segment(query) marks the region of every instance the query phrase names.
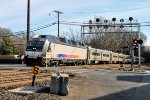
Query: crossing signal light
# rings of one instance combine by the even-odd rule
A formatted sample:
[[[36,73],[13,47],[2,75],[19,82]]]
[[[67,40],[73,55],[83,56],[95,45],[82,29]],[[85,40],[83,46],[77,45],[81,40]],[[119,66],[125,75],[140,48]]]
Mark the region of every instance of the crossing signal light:
[[[96,22],[100,22],[100,19],[98,18],[96,18]]]
[[[140,44],[144,43],[143,42],[143,40],[139,39],[138,42]]]
[[[135,45],[138,44],[142,44],[143,42],[143,40],[139,39],[140,40],[134,39],[133,42]]]
[[[136,39],[134,39],[133,42],[134,44],[138,44],[138,40]]]

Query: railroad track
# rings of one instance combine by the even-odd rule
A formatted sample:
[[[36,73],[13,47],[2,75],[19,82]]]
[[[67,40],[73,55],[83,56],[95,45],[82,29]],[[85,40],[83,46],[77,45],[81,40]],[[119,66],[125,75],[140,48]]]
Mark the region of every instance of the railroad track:
[[[25,85],[30,84],[32,83],[32,79],[33,75],[31,71],[27,70],[26,71],[14,70],[0,70],[0,82],[1,86],[0,84],[0,89],[12,87],[21,86]],[[50,72],[52,71],[46,72],[48,73],[43,73],[44,71],[43,72],[41,71],[42,73],[37,74],[36,77],[35,82],[41,82],[46,80],[50,80],[50,77],[52,73]]]
[[[9,82],[12,81],[10,82],[15,81],[20,80],[18,81],[26,79],[32,79],[32,75],[19,75],[15,76],[10,76],[0,77],[0,83],[7,82]],[[47,77],[52,75],[48,74],[39,74],[35,76],[38,78],[41,77]]]
[[[36,82],[41,82],[45,80],[50,80],[50,75],[51,77],[52,72],[59,71],[61,72],[66,71],[64,72],[71,75],[73,73],[75,74],[80,73],[84,73],[94,70],[104,69],[105,70],[118,70],[129,71],[131,67],[130,66],[129,64],[124,64],[122,68],[121,68],[119,64],[104,64],[100,65],[90,65],[74,66],[63,66],[62,69],[60,68],[53,70],[45,71],[47,70],[41,70],[41,73],[37,75],[36,76]],[[31,84],[32,80],[32,75],[33,75],[30,69],[26,70],[20,69],[22,70],[0,70],[0,89],[3,88],[8,88],[10,87],[23,85],[27,84]],[[138,65],[134,65],[135,70],[139,70],[137,66]],[[88,69],[92,69],[93,70],[88,70]],[[69,68],[73,68],[72,70]],[[75,69],[77,68],[78,70]],[[65,70],[66,69],[68,70]]]
[[[101,70],[101,69],[104,70],[117,70],[115,71],[119,70],[126,71],[131,71],[131,65],[129,64],[123,64],[122,68],[120,64],[99,64],[97,65],[88,65],[74,66],[64,66],[64,68],[73,68],[77,69],[75,68],[88,69]],[[142,69],[142,67],[139,68],[137,64],[135,64],[133,65],[134,71],[141,71]]]

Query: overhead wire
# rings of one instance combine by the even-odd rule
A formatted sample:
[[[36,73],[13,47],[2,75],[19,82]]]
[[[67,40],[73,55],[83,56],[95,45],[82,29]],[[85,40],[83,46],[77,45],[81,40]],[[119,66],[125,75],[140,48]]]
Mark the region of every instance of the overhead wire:
[[[149,6],[144,6],[146,7],[133,8],[129,9],[115,10],[106,11],[98,12],[71,12],[74,14],[78,14],[83,13],[81,14],[86,13],[102,13],[115,12],[125,11],[124,10],[126,11],[131,10],[136,10],[150,8]],[[52,26],[58,23],[56,22],[49,24],[42,26],[41,26],[37,28],[31,29],[30,33],[31,32],[32,32],[47,28],[48,27]],[[63,21],[59,24],[69,25],[82,26],[80,25],[84,23],[78,22],[71,22],[67,21]],[[24,31],[12,32],[16,34],[12,35],[8,35],[10,36],[13,36],[25,34],[27,32],[25,29]],[[140,25],[143,26],[150,26],[150,25]],[[141,22],[144,23],[150,23],[150,22]]]
[[[39,30],[47,28],[56,24],[57,24],[57,22],[53,22],[53,23],[45,25],[35,28],[31,29],[30,32],[34,32]],[[24,34],[28,33],[27,32],[25,29],[24,31],[12,32],[17,34],[6,35],[0,36],[1,37],[7,37],[12,36],[16,36]]]

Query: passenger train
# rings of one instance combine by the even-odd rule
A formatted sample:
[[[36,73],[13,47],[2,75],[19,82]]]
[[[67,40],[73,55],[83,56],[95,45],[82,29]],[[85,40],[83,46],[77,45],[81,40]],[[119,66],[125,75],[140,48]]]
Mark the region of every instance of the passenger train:
[[[33,63],[41,66],[45,66],[45,64],[53,65],[66,64],[85,64],[104,63],[130,63],[131,61],[130,56],[125,54],[117,53],[111,51],[93,48],[89,46],[87,46],[79,41],[69,40],[65,38],[52,36],[53,35],[33,35],[35,36],[31,37],[27,45],[27,47],[25,53],[25,63],[28,65],[33,64]]]

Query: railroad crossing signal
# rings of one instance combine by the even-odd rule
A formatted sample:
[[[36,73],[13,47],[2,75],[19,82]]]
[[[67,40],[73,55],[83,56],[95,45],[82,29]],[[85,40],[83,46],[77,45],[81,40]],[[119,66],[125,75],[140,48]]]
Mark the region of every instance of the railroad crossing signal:
[[[139,39],[138,42],[140,44],[144,43],[143,42],[143,40]]]
[[[32,71],[34,74],[38,74],[40,71],[40,69],[36,66],[32,68]]]
[[[140,39],[138,40],[139,39],[134,39],[133,42],[135,45],[140,44],[144,43],[142,42],[144,41]]]
[[[134,39],[133,42],[135,45],[138,44],[138,40],[136,39]]]

